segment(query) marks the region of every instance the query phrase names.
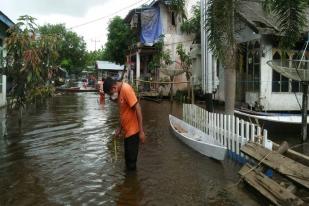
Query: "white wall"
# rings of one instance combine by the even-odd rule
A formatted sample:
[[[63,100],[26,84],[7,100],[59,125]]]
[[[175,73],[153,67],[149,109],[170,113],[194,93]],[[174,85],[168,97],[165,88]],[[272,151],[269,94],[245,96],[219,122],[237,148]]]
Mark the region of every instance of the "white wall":
[[[262,53],[261,62],[260,81],[261,81],[260,86],[260,92],[259,99],[260,103],[264,108],[265,110],[269,110],[271,107],[271,102],[269,101],[272,95],[272,69],[267,63],[267,61],[272,60],[272,47],[271,43],[266,41],[265,39],[261,39],[261,49]]]
[[[246,102],[249,106],[253,107],[255,104],[255,102],[259,102],[264,108],[264,110],[269,110],[270,105],[270,101],[269,100],[272,94],[271,89],[272,91],[272,68],[266,62],[272,59],[272,45],[268,42],[263,39],[261,39],[261,50],[262,54],[260,64],[261,62],[260,73],[260,89],[259,93],[257,92],[246,92]]]
[[[6,77],[7,76],[3,75],[1,76],[0,77],[1,79],[2,77],[2,83],[1,81],[0,85],[2,88],[2,90],[0,92],[0,107],[2,107],[6,105]]]
[[[298,93],[294,94],[293,92],[272,92],[272,69],[267,63],[267,61],[272,60],[272,47],[271,43],[265,39],[261,39],[262,52],[263,54],[261,58],[261,67],[260,78],[261,82],[260,87],[260,94],[256,93],[248,92],[246,94],[246,101],[250,106],[254,106],[255,101],[257,101],[263,106],[263,110],[268,111],[299,111],[300,109],[299,104],[302,104],[302,93]]]
[[[188,52],[190,51],[190,48],[192,44],[194,37],[193,35],[188,35],[180,31],[181,19],[180,15],[176,17],[176,26],[172,26],[171,14],[168,10],[164,5],[160,4],[161,19],[163,28],[164,38],[164,50],[169,51],[170,56],[172,61],[175,61],[180,62],[180,60],[177,54],[177,50],[176,49],[178,44],[182,44],[184,49]],[[187,85],[188,84],[175,84],[174,89],[174,93],[178,90],[182,90],[186,89]],[[180,75],[176,76],[174,80],[176,82],[182,81],[186,81],[186,77],[184,73]],[[192,3],[191,4],[187,4],[187,12],[188,14],[191,9]],[[164,77],[164,75],[160,73],[160,77]],[[190,2],[194,2],[196,2],[191,0]]]
[[[272,93],[272,94],[268,100],[269,104],[267,109],[270,111],[299,111],[301,110],[301,106],[298,106],[302,104],[302,93],[296,93],[296,98],[294,93]],[[299,102],[300,103],[298,105],[297,99]]]
[[[6,125],[6,108],[1,108],[0,111],[0,138],[4,136],[4,134],[5,136],[7,132]],[[0,143],[1,145],[1,140]]]

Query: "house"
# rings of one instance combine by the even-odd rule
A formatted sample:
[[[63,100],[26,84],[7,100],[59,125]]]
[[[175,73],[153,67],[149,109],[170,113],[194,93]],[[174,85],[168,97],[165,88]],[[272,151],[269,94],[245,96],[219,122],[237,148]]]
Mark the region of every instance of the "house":
[[[132,44],[127,53],[128,76],[129,79],[133,80],[137,79],[140,80],[152,80],[159,81],[169,77],[162,72],[162,69],[179,69],[179,64],[175,63],[180,61],[176,51],[177,44],[182,44],[185,49],[189,51],[194,38],[192,35],[188,35],[181,32],[180,27],[183,20],[183,17],[171,8],[170,3],[172,1],[164,0],[153,0],[152,2],[130,11],[125,18],[125,20],[131,27],[138,37],[139,41]],[[173,63],[167,68],[155,68],[151,67],[151,63],[156,53],[161,52],[155,45],[161,39],[163,43],[163,50],[169,53],[170,56]],[[185,10],[187,11],[188,17],[190,17],[190,11],[192,4],[197,1],[191,0],[192,1],[187,1]],[[183,74],[175,77],[174,81],[185,81],[187,77]],[[187,84],[178,84],[175,90],[184,89]],[[157,84],[154,88],[158,88]]]
[[[256,110],[271,111],[299,111],[302,100],[301,86],[299,82],[286,78],[271,68],[266,62],[273,60],[283,61],[285,59],[291,60],[296,59],[300,59],[299,54],[303,49],[304,44],[307,40],[307,35],[304,35],[304,39],[298,43],[294,49],[284,53],[279,49],[277,38],[279,34],[278,24],[275,17],[265,12],[262,7],[261,3],[250,1],[242,1],[239,6],[240,10],[237,14],[237,19],[235,27],[235,34],[241,50],[237,64],[236,95],[236,102]],[[217,64],[218,69],[216,74],[220,81],[219,87],[214,96],[216,100],[224,101],[224,68],[219,64]],[[309,60],[309,52],[305,52],[305,58]],[[309,10],[307,13],[307,19],[309,19]],[[309,31],[308,26],[305,31]]]
[[[6,76],[1,74],[3,74],[3,69],[5,65],[4,58],[6,56],[5,43],[4,39],[7,37],[7,29],[14,25],[14,24],[5,14],[0,11],[0,108],[6,104]]]
[[[120,79],[121,76],[124,69],[124,67],[123,65],[119,65],[108,61],[96,61],[95,64],[95,69],[97,70],[98,78],[99,79],[108,77],[112,77],[115,79]]]

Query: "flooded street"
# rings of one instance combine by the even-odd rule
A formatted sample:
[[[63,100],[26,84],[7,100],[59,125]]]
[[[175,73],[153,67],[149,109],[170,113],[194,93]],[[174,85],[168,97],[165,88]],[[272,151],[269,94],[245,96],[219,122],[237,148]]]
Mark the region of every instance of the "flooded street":
[[[261,205],[265,201],[247,188],[238,187],[234,185],[239,179],[237,172],[241,166],[228,159],[223,162],[215,161],[199,154],[180,142],[172,133],[169,127],[168,114],[171,113],[177,116],[181,116],[181,105],[164,102],[160,104],[143,101],[142,106],[144,118],[144,127],[147,138],[146,144],[140,147],[137,172],[127,173],[124,168],[123,145],[121,139],[117,139],[117,147],[115,151],[112,133],[118,125],[118,112],[117,105],[107,100],[103,106],[98,103],[98,94],[78,94],[57,96],[49,100],[41,106],[32,109],[24,114],[22,129],[18,127],[16,114],[9,114],[7,120],[2,115],[6,112],[2,109],[0,140],[0,205],[145,205]]]

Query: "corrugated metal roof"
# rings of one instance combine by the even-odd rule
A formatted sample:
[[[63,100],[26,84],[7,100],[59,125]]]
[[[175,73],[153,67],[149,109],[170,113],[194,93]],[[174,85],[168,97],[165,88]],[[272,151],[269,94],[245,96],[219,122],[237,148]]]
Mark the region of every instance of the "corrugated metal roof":
[[[10,19],[2,12],[0,10],[0,21],[4,23],[7,27],[10,27],[14,25],[14,22]]]
[[[144,4],[139,7],[132,9],[131,9],[124,19],[126,23],[127,22],[130,22],[132,18],[135,13],[140,13],[144,10],[150,9],[154,6],[159,3],[161,3],[165,5],[169,5],[171,4],[171,0],[153,0],[148,4]]]
[[[121,71],[125,68],[124,67],[123,65],[119,65],[108,61],[96,61],[96,69],[104,70],[115,71]]]

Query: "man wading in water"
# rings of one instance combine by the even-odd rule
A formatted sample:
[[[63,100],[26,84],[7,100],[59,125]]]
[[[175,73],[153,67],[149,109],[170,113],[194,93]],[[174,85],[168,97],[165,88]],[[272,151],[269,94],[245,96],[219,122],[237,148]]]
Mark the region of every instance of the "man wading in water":
[[[138,155],[139,142],[144,143],[145,139],[145,135],[143,130],[142,117],[141,107],[138,101],[134,91],[132,87],[128,84],[123,82],[119,82],[114,80],[108,77],[104,82],[103,90],[106,94],[110,95],[111,100],[118,102],[120,114],[120,119],[121,125],[116,131],[115,136],[118,137],[123,129],[125,136],[124,142],[125,156],[126,166],[128,170],[135,170],[136,168],[137,155]]]

